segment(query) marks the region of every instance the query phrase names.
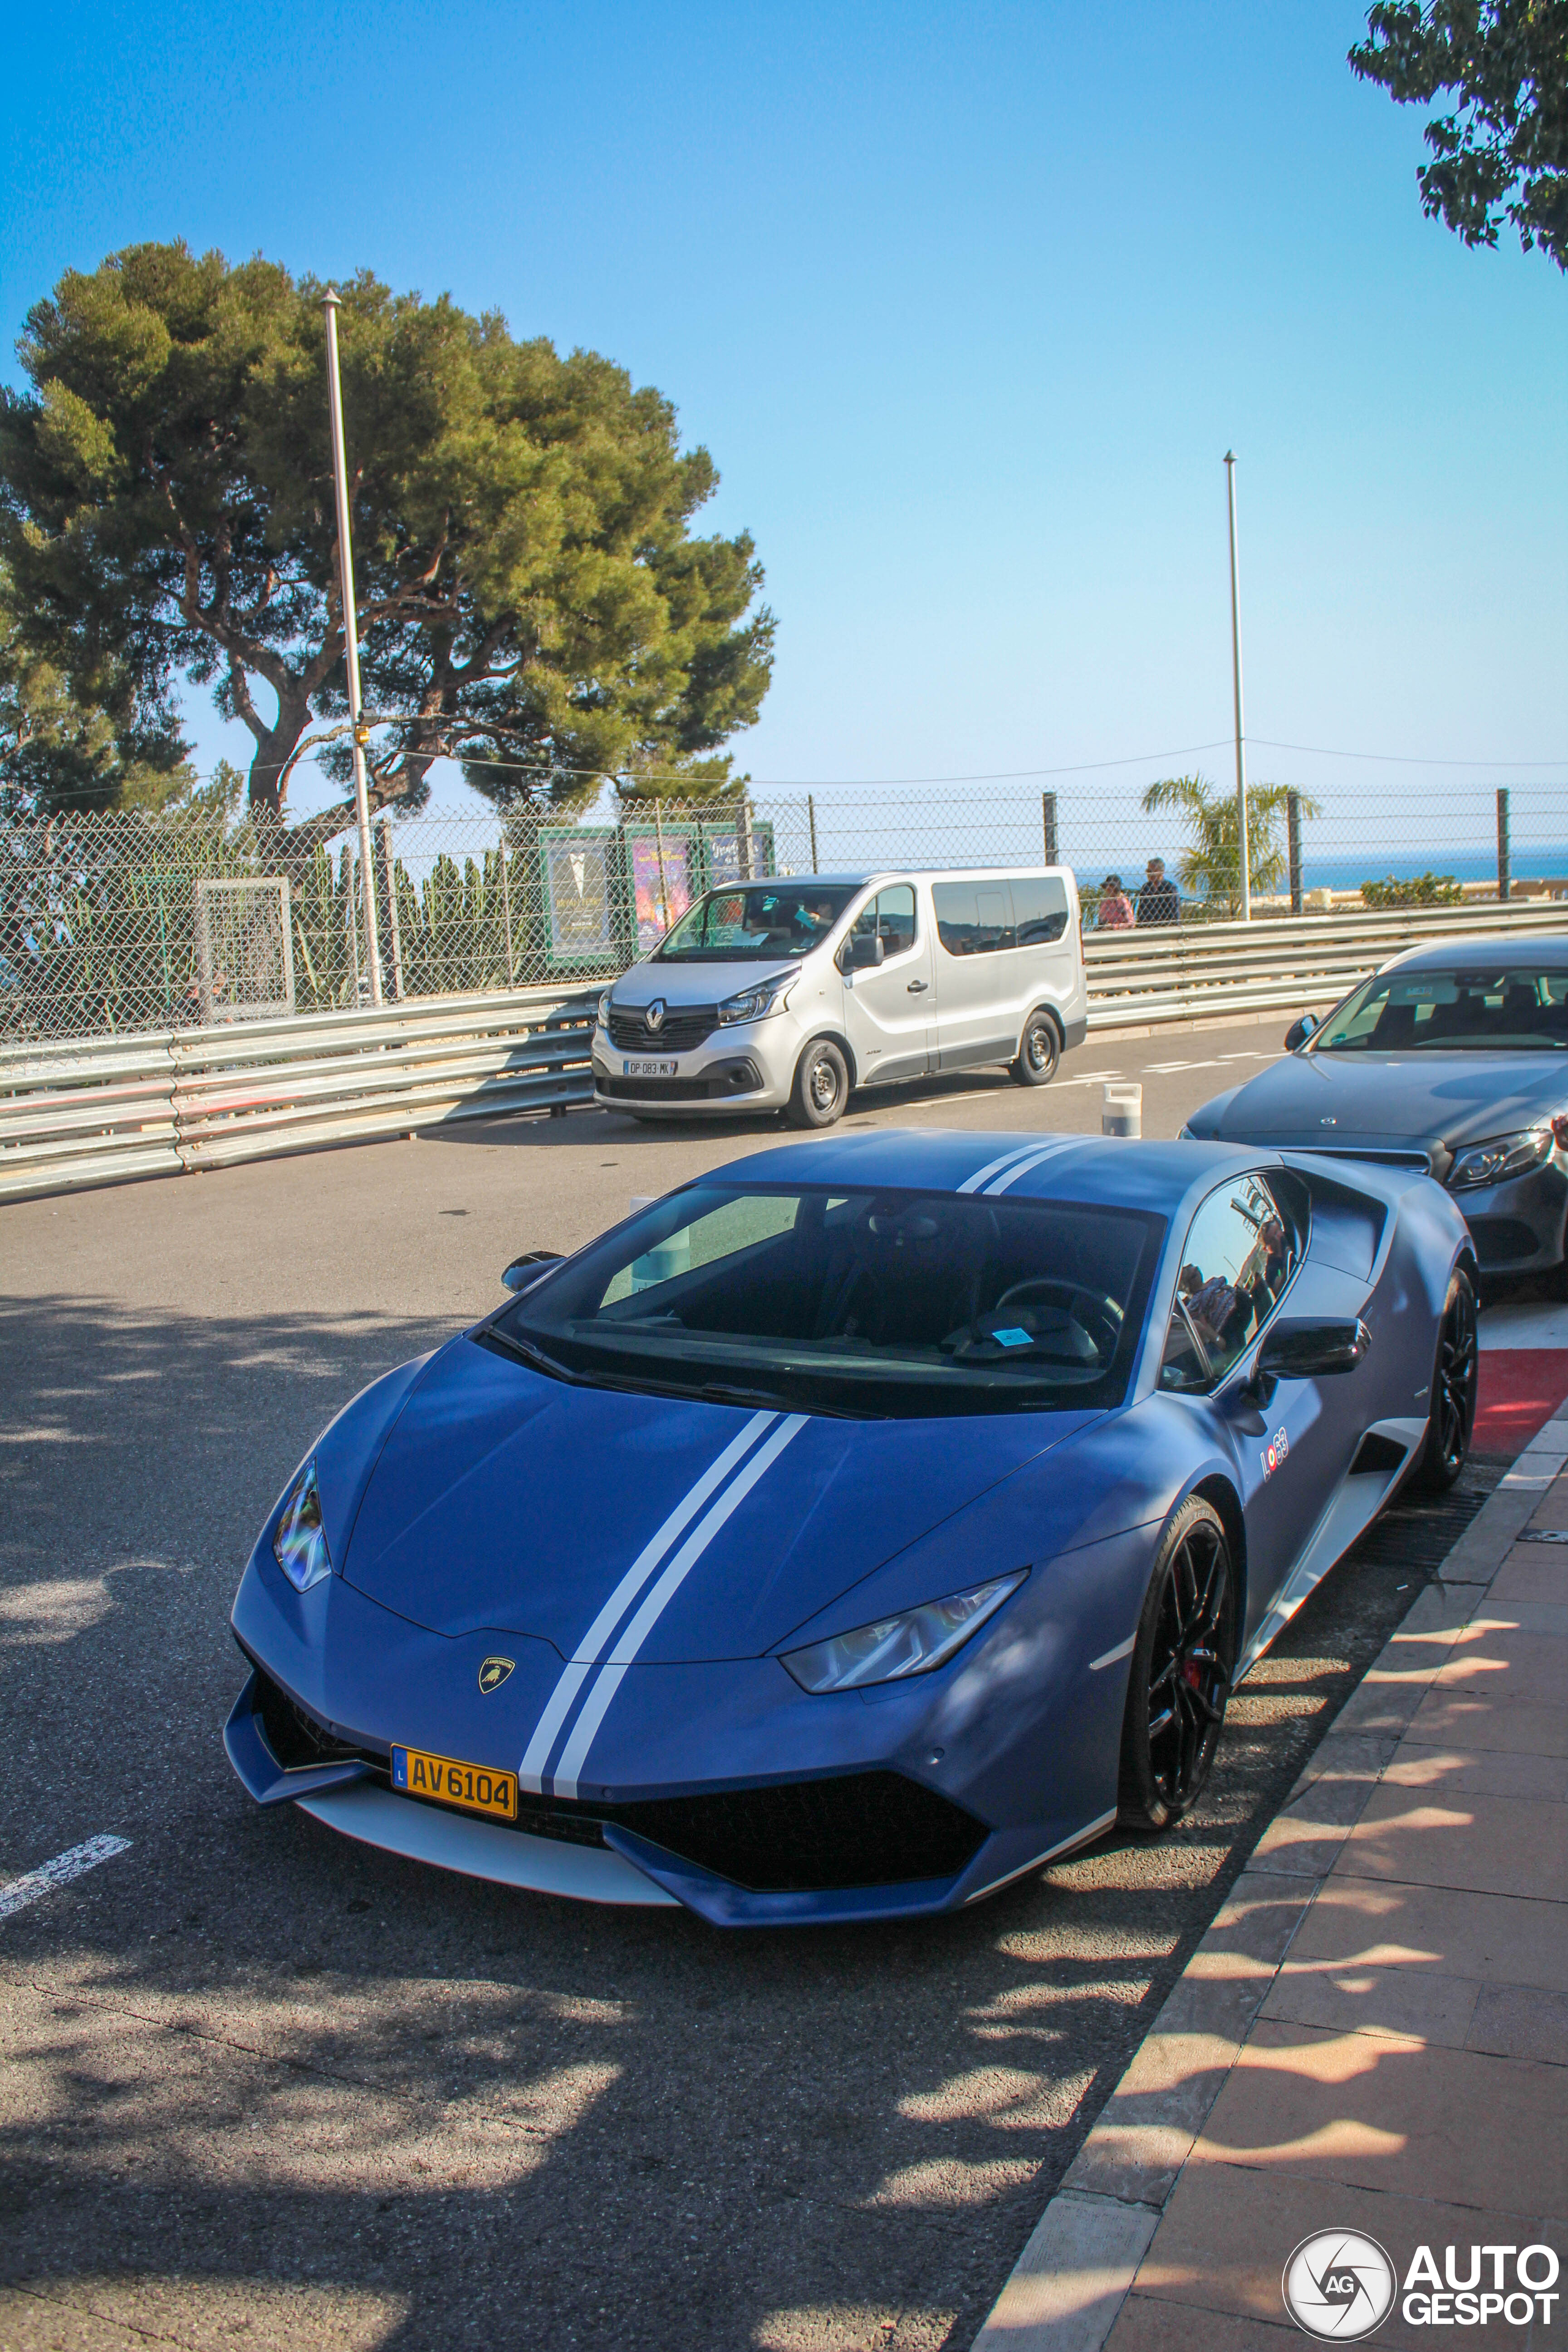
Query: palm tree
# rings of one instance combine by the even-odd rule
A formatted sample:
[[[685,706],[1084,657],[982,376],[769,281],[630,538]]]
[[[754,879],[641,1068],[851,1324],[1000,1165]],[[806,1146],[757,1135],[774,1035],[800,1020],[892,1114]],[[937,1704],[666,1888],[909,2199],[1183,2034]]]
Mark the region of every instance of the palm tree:
[[[1191,837],[1177,862],[1177,875],[1184,896],[1200,896],[1206,903],[1205,911],[1237,916],[1241,906],[1236,794],[1211,784],[1199,774],[1159,781],[1146,790],[1141,804],[1147,814],[1170,810],[1180,813]],[[1247,786],[1248,869],[1251,889],[1265,894],[1275,890],[1286,868],[1287,852],[1283,835],[1291,788],[1258,782]],[[1303,815],[1321,815],[1321,805],[1303,793],[1299,801]]]

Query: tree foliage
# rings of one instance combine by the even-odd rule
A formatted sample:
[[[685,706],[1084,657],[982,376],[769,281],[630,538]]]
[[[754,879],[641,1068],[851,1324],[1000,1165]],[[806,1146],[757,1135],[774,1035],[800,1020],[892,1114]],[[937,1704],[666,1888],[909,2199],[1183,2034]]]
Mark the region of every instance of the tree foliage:
[[[1442,220],[1469,246],[1496,247],[1502,216],[1512,222],[1527,252],[1539,244],[1563,269],[1568,269],[1568,0],[1380,0],[1368,12],[1368,37],[1348,52],[1355,74],[1382,84],[1397,102],[1428,104],[1452,92],[1458,104],[1428,122],[1423,135],[1436,160],[1417,169],[1423,210]]]
[[[1240,910],[1240,865],[1237,793],[1217,788],[1198,774],[1158,781],[1144,793],[1142,804],[1145,813],[1175,812],[1186,824],[1190,841],[1177,860],[1177,876],[1184,895],[1205,898],[1212,910],[1236,916]],[[1247,787],[1249,888],[1262,894],[1275,892],[1285,873],[1289,848],[1284,835],[1291,788],[1260,782]],[[1304,793],[1300,795],[1300,813],[1309,817],[1321,814],[1320,804]]]
[[[0,814],[16,820],[124,805],[153,809],[182,805],[197,788],[172,715],[162,703],[142,708],[121,681],[89,677],[79,692],[56,663],[26,642],[9,576],[0,568]],[[93,698],[94,685],[109,700]]]
[[[339,330],[365,709],[382,719],[371,752],[373,805],[420,806],[436,758],[460,759],[470,782],[501,803],[531,790],[569,804],[593,793],[604,775],[635,775],[637,794],[723,784],[726,740],[754,720],[770,677],[773,628],[750,536],[694,537],[689,526],[719,478],[706,449],[681,450],[669,402],[595,353],[513,340],[502,319],[390,291],[363,272],[343,289]],[[237,266],[176,244],[132,247],[88,274],[71,272],[29,313],[20,352],[31,387],[0,409],[0,482],[6,544],[32,646],[72,681],[110,667],[133,698],[156,706],[175,671],[213,686],[219,709],[250,729],[249,808],[260,822],[281,820],[291,766],[306,750],[347,778],[346,702],[320,284],[260,258]]]

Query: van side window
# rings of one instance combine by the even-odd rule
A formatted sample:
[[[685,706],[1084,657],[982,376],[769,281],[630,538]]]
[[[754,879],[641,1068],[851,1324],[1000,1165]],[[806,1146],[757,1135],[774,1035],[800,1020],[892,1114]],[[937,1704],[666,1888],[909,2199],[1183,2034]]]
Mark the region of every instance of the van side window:
[[[1011,887],[1017,946],[1021,948],[1041,946],[1060,939],[1068,928],[1068,903],[1065,885],[1054,877],[1014,878]]]
[[[939,940],[947,953],[955,957],[994,953],[1015,945],[1012,906],[1008,884],[1005,883],[935,883],[932,887]]]
[[[890,959],[911,949],[916,940],[915,894],[911,885],[890,886],[880,892],[876,903],[876,929],[883,942],[885,958]]]
[[[915,894],[911,885],[889,886],[863,907],[851,927],[851,939],[881,938],[884,960],[889,960],[914,947],[916,936]]]

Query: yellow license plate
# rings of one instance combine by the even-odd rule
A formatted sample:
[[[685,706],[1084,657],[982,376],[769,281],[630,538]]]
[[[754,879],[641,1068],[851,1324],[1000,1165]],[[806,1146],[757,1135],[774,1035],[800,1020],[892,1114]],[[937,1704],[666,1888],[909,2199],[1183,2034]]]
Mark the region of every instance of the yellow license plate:
[[[391,1754],[394,1790],[509,1822],[517,1820],[518,1787],[516,1774],[437,1756],[415,1748],[394,1746]]]

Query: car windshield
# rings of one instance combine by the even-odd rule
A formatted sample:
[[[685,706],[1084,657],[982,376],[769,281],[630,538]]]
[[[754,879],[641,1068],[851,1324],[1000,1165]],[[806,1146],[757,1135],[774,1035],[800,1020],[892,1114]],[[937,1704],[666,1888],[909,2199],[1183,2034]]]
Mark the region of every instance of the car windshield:
[[[1568,1047],[1568,971],[1521,963],[1479,970],[1396,969],[1366,982],[1310,1041],[1316,1052],[1407,1053],[1414,1051],[1562,1051]]]
[[[770,961],[804,956],[828,936],[863,886],[801,884],[777,880],[723,888],[708,894],[676,924],[652,959],[660,961]]]
[[[545,1277],[478,1336],[563,1378],[808,1412],[885,1418],[1110,1405],[1124,1394],[1165,1221],[1155,1215],[1093,1205],[999,1200],[912,1191],[744,1188],[707,1181],[661,1201]]]

